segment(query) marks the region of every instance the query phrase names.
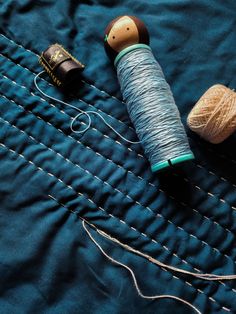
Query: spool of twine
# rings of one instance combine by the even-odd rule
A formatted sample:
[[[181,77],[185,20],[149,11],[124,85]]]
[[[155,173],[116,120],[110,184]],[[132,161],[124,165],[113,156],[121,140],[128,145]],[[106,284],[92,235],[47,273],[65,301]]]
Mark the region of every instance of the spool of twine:
[[[120,84],[123,97],[127,105],[128,112],[142,146],[151,165],[151,170],[155,172],[195,158],[191,152],[185,130],[181,120],[179,112],[174,100],[170,87],[166,81],[161,68],[154,56],[149,45],[149,36],[148,31],[144,23],[136,17],[130,16],[121,16],[110,22],[105,32],[104,43],[107,54],[114,63],[117,70],[118,79]]]
[[[236,93],[223,85],[217,84],[208,89],[199,100],[193,108],[189,114],[187,121],[188,125],[190,129],[198,134],[203,138],[208,141],[214,144],[220,143],[230,136],[236,129]]]
[[[138,49],[131,50],[124,55],[116,64],[117,68],[117,73],[120,84],[123,97],[126,103],[129,115],[135,127],[137,135],[141,142],[145,151],[147,157],[150,162],[152,171],[158,171],[181,162],[194,158],[190,148],[183,124],[182,124],[179,112],[174,100],[170,87],[165,79],[164,75],[160,66],[154,57],[149,46],[142,46],[136,45]]]

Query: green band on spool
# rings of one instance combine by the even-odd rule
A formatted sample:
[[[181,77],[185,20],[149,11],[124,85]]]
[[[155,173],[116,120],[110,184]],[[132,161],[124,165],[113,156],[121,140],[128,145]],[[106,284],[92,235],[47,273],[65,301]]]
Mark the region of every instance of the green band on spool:
[[[170,166],[171,165],[167,162],[169,161],[165,161],[160,163],[155,164],[152,166],[151,167],[152,172],[155,172],[161,170]]]
[[[148,45],[144,44],[137,44],[130,46],[122,50],[116,57],[114,63],[114,64],[116,67],[118,63],[123,56],[129,52],[139,48],[142,48],[151,50],[151,49]]]
[[[171,164],[173,165],[184,162],[190,160],[194,159],[195,158],[193,154],[186,154],[175,158],[172,158],[170,161]]]
[[[191,160],[195,158],[193,154],[187,154],[174,158],[170,159],[170,160],[155,164],[152,167],[151,165],[151,170],[154,172],[158,171],[176,164],[181,163],[186,161]]]

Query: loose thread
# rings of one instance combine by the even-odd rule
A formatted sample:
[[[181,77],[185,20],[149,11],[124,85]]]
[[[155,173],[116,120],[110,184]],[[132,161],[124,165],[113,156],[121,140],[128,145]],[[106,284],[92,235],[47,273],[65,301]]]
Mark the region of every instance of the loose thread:
[[[162,295],[151,295],[153,296],[143,294],[139,286],[135,275],[133,270],[129,267],[121,262],[120,262],[108,255],[93,237],[87,228],[86,229],[85,223],[86,223],[94,228],[100,235],[104,236],[106,234],[105,233],[95,227],[83,219],[82,222],[83,227],[86,232],[91,240],[97,247],[105,257],[111,261],[111,262],[120,266],[126,269],[131,274],[134,284],[135,287],[139,296],[145,299],[162,299],[166,298],[173,299],[182,303],[188,306],[193,309],[196,313],[201,314],[202,314],[195,306],[191,304],[187,301],[183,299],[173,295],[164,294]]]
[[[90,115],[93,114],[99,117],[104,123],[109,128],[122,139],[126,142],[132,144],[138,144],[141,142],[139,141],[133,141],[129,140],[120,134],[112,125],[108,123],[104,117],[99,113],[95,111],[85,111],[75,106],[56,98],[44,92],[39,86],[37,82],[37,80],[43,73],[47,73],[44,71],[39,72],[34,78],[34,84],[37,90],[44,96],[52,100],[62,104],[75,110],[79,112],[72,120],[70,124],[70,128],[72,132],[79,134],[82,134],[86,132],[90,127],[92,122],[91,117]],[[88,120],[85,128],[81,130],[75,130],[74,127],[75,122],[78,122],[79,118],[84,115],[87,119]]]
[[[219,275],[204,273],[198,273],[192,272],[169,265],[161,262],[155,259],[151,256],[133,248],[130,246],[121,242],[117,239],[113,237],[112,237],[103,231],[98,229],[93,225],[89,223],[86,220],[86,223],[93,227],[99,234],[111,241],[115,243],[129,251],[145,258],[154,264],[155,264],[160,267],[176,272],[194,277],[199,279],[211,281],[228,280],[234,280],[236,279],[236,275]]]

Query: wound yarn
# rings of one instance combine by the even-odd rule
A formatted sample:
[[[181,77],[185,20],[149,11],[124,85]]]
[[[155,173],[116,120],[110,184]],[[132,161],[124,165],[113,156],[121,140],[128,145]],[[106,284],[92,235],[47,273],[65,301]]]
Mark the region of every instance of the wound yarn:
[[[104,43],[106,52],[110,58],[115,64],[123,98],[127,105],[128,112],[136,130],[139,139],[150,162],[152,171],[157,171],[193,158],[194,157],[190,149],[184,127],[181,121],[180,115],[169,86],[165,79],[161,68],[156,59],[155,59],[149,46],[149,34],[143,22],[134,16],[121,16],[110,22],[105,31]]]
[[[181,120],[180,115],[169,86],[164,77],[164,75],[160,66],[154,57],[149,47],[139,47],[126,53],[117,63],[117,73],[123,97],[127,105],[127,110],[134,125],[138,136],[144,148],[146,154],[151,164],[152,170],[156,171],[187,159],[192,159],[193,155],[190,149],[187,137]]]
[[[236,129],[236,93],[223,85],[217,83],[207,90],[198,101],[191,111],[188,116],[187,122],[190,129],[198,134],[203,138],[208,141],[214,144],[220,143],[230,136]]]

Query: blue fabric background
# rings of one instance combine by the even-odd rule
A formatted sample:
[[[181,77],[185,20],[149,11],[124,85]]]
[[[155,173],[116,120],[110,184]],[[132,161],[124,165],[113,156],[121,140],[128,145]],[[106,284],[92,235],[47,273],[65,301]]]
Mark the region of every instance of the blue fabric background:
[[[52,86],[48,77],[40,81],[41,88],[54,96],[67,100],[85,110],[93,109],[104,112],[105,117],[126,137],[136,139],[119,90],[116,74],[103,49],[103,32],[110,20],[122,14],[136,15],[145,22],[149,30],[153,52],[161,65],[172,90],[184,122],[190,109],[206,89],[218,82],[236,88],[236,62],[235,1],[207,0],[110,1],[26,0],[0,0],[0,151],[0,312],[4,314],[37,313],[84,313],[88,314],[121,313],[190,313],[190,308],[171,300],[147,301],[139,297],[126,270],[111,264],[93,244],[83,230],[80,217],[85,218],[101,229],[133,247],[153,256],[161,261],[184,269],[221,274],[236,273],[235,259],[236,205],[236,170],[235,135],[220,145],[214,146],[203,141],[187,129],[190,143],[197,160],[170,173],[152,174],[140,146],[126,144],[94,117],[92,128],[82,136],[70,133],[69,123],[75,112],[50,101],[42,99],[33,84],[33,78],[41,69],[38,63],[38,54],[50,44],[57,42],[61,44],[87,66],[76,96],[70,99]],[[192,302],[203,313],[236,313],[236,282],[214,283],[197,280],[164,270],[133,254],[127,252],[91,231],[93,235],[110,255],[133,268],[142,291],[146,294],[173,294]]]

